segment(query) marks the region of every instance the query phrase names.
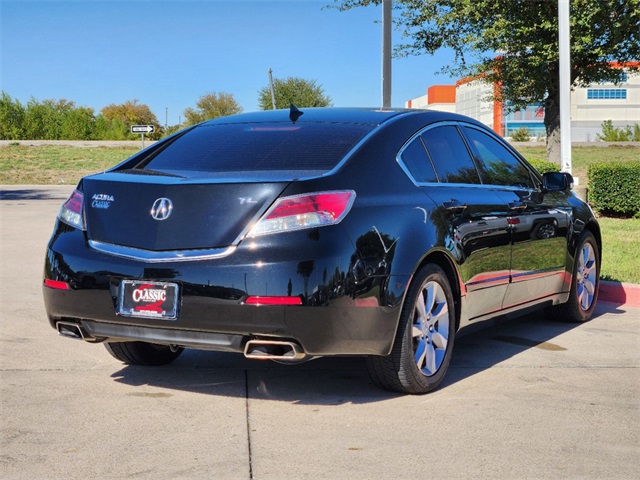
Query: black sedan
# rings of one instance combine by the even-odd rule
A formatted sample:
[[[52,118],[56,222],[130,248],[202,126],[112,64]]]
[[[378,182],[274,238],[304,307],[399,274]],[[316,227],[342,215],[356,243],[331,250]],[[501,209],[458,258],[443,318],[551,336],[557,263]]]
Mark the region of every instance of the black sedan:
[[[409,393],[425,393],[440,385],[450,362],[456,331],[482,320],[543,308],[568,321],[587,321],[594,312],[598,293],[601,246],[600,229],[591,209],[571,192],[572,177],[564,172],[541,175],[501,138],[480,123],[466,117],[430,110],[290,109],[222,117],[182,131],[146,149],[108,171],[83,178],[61,209],[46,253],[43,291],[49,322],[62,335],[104,345],[113,356],[127,364],[156,365],[171,363],[185,348],[240,352],[248,358],[297,362],[321,356],[365,356],[373,382],[384,388]]]

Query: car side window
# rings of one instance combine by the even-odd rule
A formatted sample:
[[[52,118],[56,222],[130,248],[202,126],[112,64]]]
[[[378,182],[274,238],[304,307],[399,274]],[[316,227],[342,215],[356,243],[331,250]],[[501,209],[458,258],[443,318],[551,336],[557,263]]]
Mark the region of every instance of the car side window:
[[[421,134],[427,150],[435,168],[440,182],[468,184],[480,184],[480,178],[473,160],[457,128],[453,125],[445,125],[433,128],[427,130]]]
[[[429,157],[420,137],[416,137],[404,148],[401,154],[401,160],[415,181],[421,183],[437,182],[437,178]]]
[[[474,128],[464,127],[465,133],[469,139],[478,157],[483,183],[487,184],[496,185],[516,186],[526,188],[534,188],[533,182],[529,171],[516,156],[492,137]]]

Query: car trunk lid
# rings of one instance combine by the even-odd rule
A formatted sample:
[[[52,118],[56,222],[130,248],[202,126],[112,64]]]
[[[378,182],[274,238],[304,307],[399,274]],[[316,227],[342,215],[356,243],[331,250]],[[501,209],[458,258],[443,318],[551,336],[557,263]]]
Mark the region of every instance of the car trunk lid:
[[[220,180],[206,181],[166,175],[155,176],[130,173],[106,173],[85,178],[83,182],[87,235],[90,240],[152,251],[187,250],[224,247],[237,244],[247,230],[266,210],[288,185],[289,181],[263,182],[240,182],[228,183]]]

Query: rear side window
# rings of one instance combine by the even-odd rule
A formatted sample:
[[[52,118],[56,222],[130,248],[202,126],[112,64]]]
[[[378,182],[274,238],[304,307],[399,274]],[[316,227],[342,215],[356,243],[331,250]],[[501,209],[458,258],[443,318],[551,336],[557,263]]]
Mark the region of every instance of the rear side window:
[[[492,185],[513,186],[528,188],[533,188],[533,183],[529,171],[520,161],[517,157],[504,146],[490,136],[474,128],[465,127],[464,131],[477,155],[480,165],[483,183]]]
[[[480,184],[480,178],[478,172],[471,156],[457,128],[453,125],[445,125],[433,128],[427,130],[421,134],[428,152],[435,168],[440,182],[466,184]]]
[[[238,172],[259,171],[327,171],[335,167],[350,150],[375,127],[369,125],[345,124],[305,124],[275,123],[273,124],[243,124],[203,125],[187,133],[173,142],[140,168],[149,170],[166,171]]]
[[[437,182],[437,178],[429,157],[420,137],[417,137],[407,145],[403,150],[401,154],[401,160],[415,181],[419,183]]]

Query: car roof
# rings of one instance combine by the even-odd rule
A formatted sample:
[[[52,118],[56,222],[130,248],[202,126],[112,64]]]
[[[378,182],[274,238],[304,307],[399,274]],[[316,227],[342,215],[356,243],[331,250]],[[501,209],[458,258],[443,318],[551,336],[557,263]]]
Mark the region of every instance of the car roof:
[[[397,117],[420,114],[430,117],[428,121],[443,120],[453,117],[462,118],[454,114],[446,114],[442,112],[426,110],[406,109],[347,108],[324,107],[320,108],[299,108],[302,114],[295,123],[325,122],[330,123],[350,123],[365,124],[377,126]],[[257,123],[290,122],[289,115],[290,109],[280,109],[238,114],[214,119],[200,125],[214,125],[240,123]]]

